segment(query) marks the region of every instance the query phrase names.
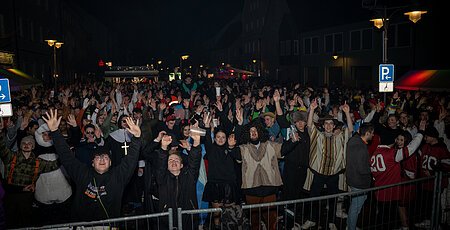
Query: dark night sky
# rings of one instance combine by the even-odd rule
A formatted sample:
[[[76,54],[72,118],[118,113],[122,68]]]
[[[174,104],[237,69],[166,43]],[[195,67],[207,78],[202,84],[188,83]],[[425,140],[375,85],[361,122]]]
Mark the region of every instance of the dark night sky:
[[[106,25],[118,33],[122,46],[127,46],[135,60],[141,64],[149,63],[152,57],[157,59],[161,58],[176,57],[182,53],[188,51],[214,35],[233,18],[242,11],[244,0],[145,0],[121,1],[117,0],[103,1],[79,0],[80,6],[99,19]],[[346,23],[370,19],[373,13],[369,10],[362,8],[362,1],[371,3],[375,0],[350,0],[340,1],[318,0],[286,0],[295,18],[302,30],[311,30]],[[405,0],[378,0],[377,3],[393,5],[404,4]],[[410,4],[416,0],[406,0]]]
[[[81,0],[79,3],[81,7],[98,18],[106,25],[115,31],[119,34],[122,46],[128,46],[136,60],[143,61],[139,64],[149,63],[151,57],[158,58],[164,58],[170,56],[176,56],[192,48],[197,45],[199,41],[204,41],[212,36],[237,14],[242,10],[243,0],[143,0],[126,1],[112,0],[106,2],[102,1]]]

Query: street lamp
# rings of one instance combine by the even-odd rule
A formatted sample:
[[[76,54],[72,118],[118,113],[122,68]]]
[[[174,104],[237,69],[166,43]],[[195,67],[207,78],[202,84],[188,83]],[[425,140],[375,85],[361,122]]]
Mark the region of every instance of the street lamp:
[[[182,62],[183,60],[187,60],[189,57],[189,55],[182,55],[180,58],[180,70],[182,74],[183,69],[182,68]]]
[[[377,18],[370,20],[375,24],[373,25],[379,29],[383,28],[382,35],[382,63],[385,64],[388,62],[388,36],[389,20],[398,12],[402,9],[406,8],[408,6],[388,7],[385,6],[380,8],[376,8],[374,7],[373,9],[378,11],[379,14],[381,10],[382,17],[381,18]],[[408,12],[404,13],[404,15],[408,15],[410,20],[414,23],[421,19],[421,15],[427,13],[427,11],[410,11],[412,12]],[[384,101],[386,104],[386,92],[384,92]],[[388,11],[393,11],[389,14],[388,16]]]
[[[57,71],[57,66],[56,49],[57,49],[61,48],[64,43],[56,40],[45,40],[50,47],[53,47],[53,76],[55,83],[55,91],[57,88],[57,78],[59,77]]]
[[[401,9],[406,8],[403,6],[399,7],[388,7],[380,8],[377,10],[382,10],[384,15],[380,18],[371,19],[371,21],[375,24],[373,25],[379,29],[383,28],[382,35],[383,42],[382,43],[382,47],[383,51],[382,62],[387,64],[388,60],[388,33],[389,21],[391,17]],[[409,16],[409,20],[415,23],[421,19],[421,15],[427,13],[427,11],[410,11],[412,12],[407,12],[403,14]],[[393,12],[389,15],[387,14],[388,10],[393,10]]]

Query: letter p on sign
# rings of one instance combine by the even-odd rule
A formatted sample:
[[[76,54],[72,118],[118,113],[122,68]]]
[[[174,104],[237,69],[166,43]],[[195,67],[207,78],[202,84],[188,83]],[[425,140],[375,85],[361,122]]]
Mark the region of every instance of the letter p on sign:
[[[379,82],[381,83],[394,82],[394,65],[392,64],[380,64],[379,67]]]

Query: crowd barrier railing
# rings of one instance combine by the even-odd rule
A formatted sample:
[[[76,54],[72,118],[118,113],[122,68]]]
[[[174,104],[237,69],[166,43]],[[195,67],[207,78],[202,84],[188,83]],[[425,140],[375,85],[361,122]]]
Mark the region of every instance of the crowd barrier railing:
[[[137,229],[135,230],[143,229],[166,230],[167,227],[162,228],[160,223],[163,222],[167,223],[169,229],[173,229],[173,211],[170,207],[167,212],[151,214],[144,215],[115,218],[97,221],[87,222],[78,222],[62,224],[42,226],[43,227],[31,227],[25,229],[37,229],[68,230],[73,230],[77,229],[86,230],[107,230],[130,229]]]
[[[399,229],[408,226],[412,229],[444,229],[450,225],[450,191],[447,187],[450,173],[438,173],[433,176],[411,180],[395,184],[360,190],[300,199],[267,203],[234,205],[221,208],[215,208],[191,210],[184,210],[178,208],[176,214],[170,208],[168,212],[111,219],[101,221],[72,223],[30,228],[29,229],[162,229],[159,224],[163,217],[168,223],[168,229],[186,230],[193,229],[226,229],[297,230],[303,227],[330,229],[332,223],[338,229],[346,229],[348,218],[354,219],[348,212],[352,198],[367,196],[361,211],[356,219],[357,227],[361,229]],[[381,199],[397,194],[399,199]],[[214,219],[220,223],[215,227]],[[431,186],[431,190],[425,190]]]

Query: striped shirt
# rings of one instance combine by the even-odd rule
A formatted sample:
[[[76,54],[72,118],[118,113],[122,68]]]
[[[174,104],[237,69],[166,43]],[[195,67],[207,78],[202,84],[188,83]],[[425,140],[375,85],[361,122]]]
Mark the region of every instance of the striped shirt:
[[[320,132],[314,125],[308,130],[310,135],[311,144],[310,153],[310,160],[309,164],[311,169],[320,174],[329,176],[330,175],[334,175],[338,173],[345,168],[345,159],[347,143],[349,139],[349,133],[345,127],[339,134],[335,134],[328,137],[322,132]]]

